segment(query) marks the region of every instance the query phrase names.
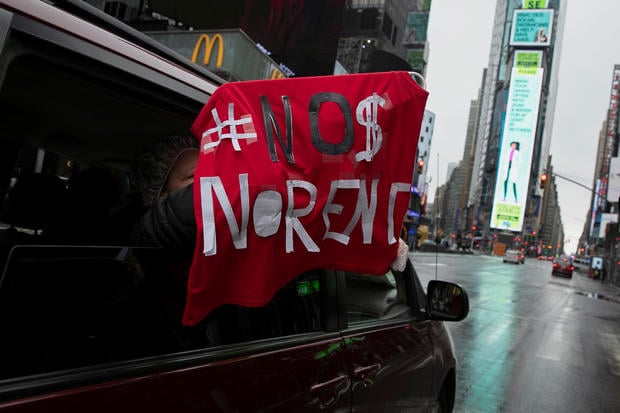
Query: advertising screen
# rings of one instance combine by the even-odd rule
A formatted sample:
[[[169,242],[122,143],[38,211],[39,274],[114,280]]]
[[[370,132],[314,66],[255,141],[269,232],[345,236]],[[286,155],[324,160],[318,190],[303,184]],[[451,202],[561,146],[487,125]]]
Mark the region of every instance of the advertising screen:
[[[518,232],[522,229],[527,198],[527,194],[538,113],[543,74],[543,68],[522,68],[514,67],[512,71],[505,120],[503,127],[499,153],[499,157],[491,220],[491,227]]]
[[[411,67],[413,71],[420,72],[418,73],[423,73],[425,64],[424,57],[424,49],[411,49],[407,51],[407,61]]]
[[[549,46],[550,44],[553,22],[553,9],[517,9],[514,12],[510,38],[510,46]]]
[[[422,12],[412,11],[408,13],[404,36],[403,37],[403,45],[416,45],[425,44],[427,37],[427,31],[429,16],[429,12]]]
[[[535,68],[542,67],[542,51],[538,50],[518,50],[514,52],[514,66],[520,68]]]
[[[609,202],[616,203],[620,198],[620,157],[615,157],[610,159],[610,168],[608,185],[607,200]]]

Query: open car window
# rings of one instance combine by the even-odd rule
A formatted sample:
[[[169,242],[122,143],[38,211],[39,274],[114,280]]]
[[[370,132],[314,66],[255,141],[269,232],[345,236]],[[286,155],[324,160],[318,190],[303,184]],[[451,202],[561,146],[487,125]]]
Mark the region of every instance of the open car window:
[[[0,330],[4,339],[0,341],[1,379],[51,372],[238,343],[317,332],[323,330],[322,297],[323,270],[305,272],[280,290],[267,305],[257,308],[228,305],[217,308],[202,322],[192,327],[182,327],[181,321],[186,289],[186,274],[181,258],[168,251],[150,248],[86,246],[19,245],[12,249],[0,281]]]

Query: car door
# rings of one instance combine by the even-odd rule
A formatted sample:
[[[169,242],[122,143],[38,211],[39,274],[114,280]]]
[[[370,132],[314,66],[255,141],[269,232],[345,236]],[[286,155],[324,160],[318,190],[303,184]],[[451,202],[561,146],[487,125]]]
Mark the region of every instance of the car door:
[[[436,370],[433,355],[433,345],[431,337],[432,323],[421,314],[413,301],[414,295],[407,291],[403,273],[389,273],[383,276],[349,273],[341,273],[344,290],[343,298],[346,309],[346,327],[343,331],[343,336],[351,363],[352,385],[352,401],[353,411],[362,412],[400,412],[410,409],[414,411],[423,411],[427,409],[430,401],[434,400],[434,385]]]
[[[3,335],[0,350],[0,412],[103,412],[136,410],[170,412],[251,412],[264,411],[283,412],[350,411],[350,385],[343,341],[336,328],[335,279],[318,270],[304,273],[279,291],[265,307],[251,308],[230,305],[218,308],[196,327],[181,327],[179,315],[183,305],[183,287],[174,273],[175,255],[160,249],[92,246],[17,245],[10,252],[0,285],[0,327]]]

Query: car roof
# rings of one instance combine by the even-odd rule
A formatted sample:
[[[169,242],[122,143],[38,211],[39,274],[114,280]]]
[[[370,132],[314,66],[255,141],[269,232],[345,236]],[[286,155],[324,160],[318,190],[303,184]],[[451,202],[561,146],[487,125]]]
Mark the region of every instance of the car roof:
[[[3,112],[3,121],[0,125],[0,136],[19,137],[21,143],[68,155],[87,165],[121,165],[124,169],[133,157],[150,141],[171,134],[188,133],[194,119],[211,95],[224,81],[190,61],[155,43],[122,22],[106,22],[100,11],[86,4],[76,6],[76,1],[60,1],[53,4],[37,0],[1,0],[0,27],[4,24],[11,29],[0,33],[0,72],[2,82],[0,92],[0,108]],[[24,90],[35,90],[37,95],[28,94]]]
[[[162,72],[168,72],[187,84],[212,94],[217,87],[226,82],[206,69],[192,62],[169,48],[83,1],[79,0],[67,0],[57,1],[52,4],[38,0],[0,0],[0,5],[7,9],[35,19],[47,25],[51,26],[121,55]]]

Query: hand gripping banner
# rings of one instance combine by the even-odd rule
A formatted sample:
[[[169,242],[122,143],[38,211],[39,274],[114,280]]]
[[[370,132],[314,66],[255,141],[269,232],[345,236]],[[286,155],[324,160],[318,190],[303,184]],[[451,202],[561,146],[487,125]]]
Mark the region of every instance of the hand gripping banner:
[[[407,72],[376,73],[228,83],[218,88],[195,120],[191,130],[201,141],[201,150],[194,180],[194,204],[197,226],[197,241],[188,283],[188,293],[183,322],[186,326],[198,323],[213,309],[223,304],[236,304],[255,308],[267,304],[276,292],[302,272],[320,267],[384,275],[397,254],[399,232],[408,206],[419,132],[428,93],[416,84]]]

